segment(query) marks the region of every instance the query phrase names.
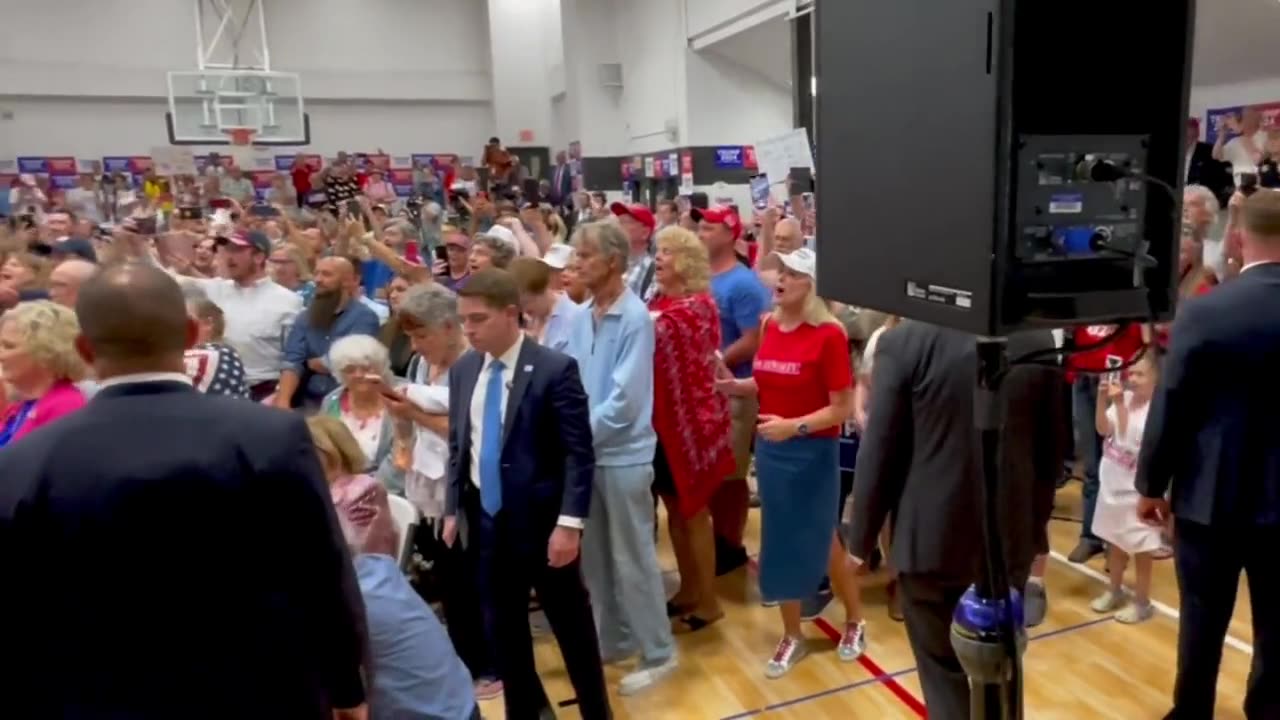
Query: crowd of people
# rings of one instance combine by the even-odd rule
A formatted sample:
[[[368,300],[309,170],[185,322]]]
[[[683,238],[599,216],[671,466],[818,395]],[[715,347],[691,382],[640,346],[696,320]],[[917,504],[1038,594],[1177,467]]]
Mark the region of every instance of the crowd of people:
[[[568,190],[561,155],[536,198],[509,182],[480,187],[466,171],[446,182],[422,171],[419,203],[398,203],[381,178],[342,154],[330,168],[296,171],[265,204],[254,200],[239,170],[214,159],[198,183],[150,177],[143,193],[105,203],[106,180],[86,174],[81,193],[49,194],[24,177],[0,249],[0,564],[28,580],[0,601],[8,616],[31,620],[0,653],[23,661],[31,715],[163,717],[195,696],[236,715],[222,682],[235,675],[245,701],[290,717],[479,717],[478,701],[501,696],[512,720],[553,715],[533,658],[531,592],[557,640],[584,719],[612,717],[602,666],[626,663],[618,694],[641,694],[678,670],[677,635],[700,632],[725,618],[714,580],[746,565],[749,508],[760,506],[760,599],[779,608],[778,643],[761,670],[778,679],[816,648],[800,627],[838,598],[845,618],[834,652],[841,662],[858,660],[869,642],[858,578],[871,566],[891,566],[890,618],[905,622],[932,718],[967,717],[969,688],[946,635],[952,607],[977,573],[979,459],[973,454],[973,338],[819,298],[812,218],[762,206],[749,219],[698,194],[646,206]],[[1085,515],[1075,563],[1107,551],[1112,584],[1092,605],[1130,624],[1151,618],[1151,561],[1176,554],[1184,597],[1215,594],[1184,614],[1175,718],[1206,718],[1233,596],[1198,563],[1225,553],[1207,529],[1275,500],[1275,449],[1232,379],[1211,399],[1202,386],[1206,366],[1230,376],[1238,353],[1253,352],[1249,368],[1274,358],[1276,330],[1260,312],[1208,330],[1194,326],[1212,302],[1273,299],[1280,240],[1280,193],[1231,194],[1220,239],[1216,193],[1194,184],[1186,188],[1180,294],[1190,300],[1172,326],[1071,328],[1073,389],[1057,369],[1019,368],[1008,379],[1005,435],[1011,577],[1026,599],[1028,626],[1045,619],[1046,529],[1075,417],[1075,448],[1083,463]],[[1266,477],[1216,494],[1178,463],[1212,432],[1197,472]],[[680,583],[667,597],[656,551],[661,506]],[[60,566],[87,549],[106,559],[73,579]],[[1235,541],[1274,537],[1275,518],[1264,511]],[[1257,681],[1245,705],[1274,710],[1275,690]],[[391,510],[401,497],[419,518],[410,538]],[[1048,331],[1009,339],[1042,352],[1056,343]],[[510,156],[492,142],[484,161],[511,175]],[[90,610],[74,601],[85,582],[104,593]],[[1226,405],[1254,421],[1248,429],[1216,417]],[[1132,600],[1121,583],[1130,558],[1138,575]],[[30,630],[53,622],[67,646]],[[1232,558],[1236,572],[1258,560],[1252,550]],[[1269,643],[1265,625],[1254,632],[1262,657]],[[1163,499],[1172,479],[1175,524]],[[199,599],[176,608],[174,592]]]

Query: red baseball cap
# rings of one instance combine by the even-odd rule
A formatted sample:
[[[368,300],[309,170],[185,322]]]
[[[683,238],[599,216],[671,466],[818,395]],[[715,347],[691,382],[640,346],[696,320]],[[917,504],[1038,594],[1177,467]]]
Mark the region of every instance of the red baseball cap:
[[[651,231],[656,227],[656,221],[653,214],[648,207],[642,204],[634,204],[628,205],[621,202],[615,202],[610,207],[612,213],[616,216],[620,216],[627,215],[639,222]]]
[[[724,224],[731,232],[735,241],[742,235],[742,223],[737,214],[727,207],[717,206],[708,209],[692,208],[690,212],[691,218],[696,222],[704,221],[716,224]]]

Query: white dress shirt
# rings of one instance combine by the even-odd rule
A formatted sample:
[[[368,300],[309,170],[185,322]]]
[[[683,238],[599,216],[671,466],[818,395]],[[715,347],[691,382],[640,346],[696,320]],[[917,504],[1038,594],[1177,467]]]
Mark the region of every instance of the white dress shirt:
[[[525,334],[521,331],[513,345],[497,358],[489,354],[485,354],[485,359],[475,385],[469,410],[470,430],[470,474],[472,483],[479,489],[481,483],[480,464],[480,456],[483,440],[484,410],[490,375],[490,368],[495,360],[499,360],[503,363],[502,374],[501,420],[504,425],[511,390],[513,386],[516,372],[532,372],[532,366],[517,367],[521,350],[525,339]],[[558,525],[578,529],[584,528],[583,519],[562,515],[557,520]]]
[[[184,373],[158,372],[150,373],[136,373],[116,376],[97,382],[97,391],[118,385],[159,382],[171,382],[184,384],[190,386],[194,385],[191,378]]]
[[[279,378],[282,369],[284,338],[304,305],[300,295],[264,277],[246,288],[231,280],[223,278],[194,280],[204,290],[208,298],[222,309],[226,322],[224,341],[238,352],[244,365],[246,382],[250,385]]]

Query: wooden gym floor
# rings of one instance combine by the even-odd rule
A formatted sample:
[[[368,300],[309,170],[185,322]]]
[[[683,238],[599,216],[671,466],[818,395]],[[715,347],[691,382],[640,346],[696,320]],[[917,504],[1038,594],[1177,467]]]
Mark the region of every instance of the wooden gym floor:
[[[820,619],[805,625],[812,653],[782,679],[767,680],[762,665],[773,650],[781,628],[777,610],[760,605],[753,571],[741,570],[717,581],[726,617],[698,633],[678,636],[680,668],[676,674],[638,696],[617,697],[616,686],[629,667],[605,668],[617,720],[739,720],[912,719],[924,717],[923,698],[904,627],[886,615],[885,572],[863,578],[863,599],[868,622],[868,650],[861,662],[841,663],[834,654],[834,636],[844,617],[838,602],[834,602]],[[1088,603],[1103,590],[1101,557],[1082,569],[1054,559],[1048,566],[1049,611],[1045,623],[1029,632],[1031,640],[1024,658],[1026,715],[1037,720],[1139,720],[1160,718],[1168,711],[1176,664],[1177,622],[1165,613],[1137,626],[1126,626],[1092,612]],[[1241,707],[1250,660],[1251,629],[1247,593],[1242,585],[1218,684],[1217,720],[1243,719]],[[548,631],[535,637],[539,669],[553,705],[574,697],[553,638]],[[1172,561],[1159,561],[1154,573],[1152,598],[1176,613],[1178,598]],[[1050,528],[1051,548],[1063,557],[1075,546],[1079,523],[1055,518]],[[1074,482],[1059,492],[1056,518],[1080,518],[1079,484]],[[672,586],[675,565],[663,531],[659,554]],[[504,718],[500,699],[481,703],[486,719]],[[758,512],[752,511],[749,529],[749,550],[758,544]],[[557,708],[559,718],[581,717],[571,705]]]

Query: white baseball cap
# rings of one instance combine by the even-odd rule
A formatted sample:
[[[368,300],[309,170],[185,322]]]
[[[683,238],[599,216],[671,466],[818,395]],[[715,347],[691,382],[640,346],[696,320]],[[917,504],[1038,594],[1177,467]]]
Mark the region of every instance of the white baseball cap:
[[[554,244],[547,249],[544,255],[541,259],[544,263],[553,269],[558,270],[564,270],[567,266],[572,257],[573,251],[573,247],[566,244]]]
[[[786,268],[814,279],[816,271],[816,254],[812,249],[802,247],[789,253],[772,252]]]
[[[513,232],[504,226],[495,224],[480,235],[494,238],[506,244],[517,254],[519,254],[519,244]]]

